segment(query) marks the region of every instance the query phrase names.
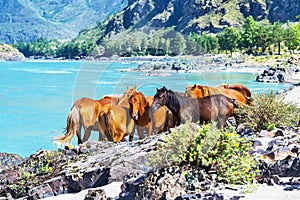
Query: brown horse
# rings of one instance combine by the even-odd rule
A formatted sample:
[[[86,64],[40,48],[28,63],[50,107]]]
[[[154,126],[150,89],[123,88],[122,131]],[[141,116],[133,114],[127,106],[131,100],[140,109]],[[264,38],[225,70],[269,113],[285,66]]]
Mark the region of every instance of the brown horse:
[[[155,114],[151,112],[151,106],[155,97],[151,96],[146,98],[141,92],[137,92],[137,93],[133,95],[130,99],[130,111],[133,119],[134,119],[137,126],[137,131],[140,139],[144,138],[143,137],[143,132],[146,131],[148,136],[148,137],[152,135],[152,132],[156,134],[160,132],[170,130],[168,129],[175,126],[173,114],[164,106],[163,106],[156,110]]]
[[[88,98],[81,98],[76,101],[73,105],[69,114],[68,113],[66,131],[65,135],[54,138],[54,141],[59,145],[67,142],[70,144],[73,137],[76,133],[78,140],[78,145],[88,140],[90,136],[92,130],[95,131],[99,131],[98,127],[97,122],[98,116],[102,107],[107,104],[114,104],[118,102],[118,97],[105,96],[100,99],[96,100]],[[100,132],[99,133],[99,140],[104,139],[104,135]],[[84,132],[84,136],[81,140],[81,130],[83,126]]]
[[[252,99],[251,92],[249,88],[241,84],[234,84],[230,86],[227,83],[227,87],[224,88],[232,89],[238,91],[243,94],[246,98],[247,99],[247,103],[248,105],[252,103]]]
[[[118,142],[123,141],[128,134],[129,136],[129,140],[132,141],[133,137],[134,129],[135,125],[133,120],[130,114],[129,107],[130,109],[129,101],[130,97],[136,93],[136,86],[133,87],[133,88],[126,92],[116,105],[110,104],[106,105],[102,108],[98,118],[98,124],[100,132],[103,132],[107,136],[110,141]]]
[[[119,97],[105,96],[99,100],[95,100],[88,98],[81,98],[76,101],[73,105],[69,114],[67,118],[67,126],[65,135],[56,137],[53,141],[60,145],[67,142],[70,144],[73,137],[76,133],[78,140],[78,145],[88,140],[91,134],[91,131],[99,131],[99,141],[108,139],[104,133],[105,132],[101,132],[98,125],[98,117],[102,108],[106,105],[111,104],[115,104],[119,101]],[[127,88],[127,91],[122,95],[128,98],[132,95],[132,91],[136,89],[136,85],[133,89]],[[81,132],[82,126],[84,129],[84,136],[81,140]]]
[[[186,87],[186,95],[195,98],[199,98],[216,94],[221,94],[226,96],[232,99],[236,99],[239,104],[242,105],[250,104],[250,100],[241,92],[237,90],[229,88],[225,88],[227,87],[223,85],[215,87],[205,86],[199,84],[195,84]]]
[[[226,121],[229,117],[234,116],[234,100],[220,94],[199,98],[183,97],[164,87],[160,89],[157,89],[157,92],[154,97],[154,101],[152,107],[154,113],[159,107],[164,105],[168,107],[178,119],[177,125],[191,119],[192,122],[200,122],[200,123],[212,121],[217,121],[217,128],[224,128]]]

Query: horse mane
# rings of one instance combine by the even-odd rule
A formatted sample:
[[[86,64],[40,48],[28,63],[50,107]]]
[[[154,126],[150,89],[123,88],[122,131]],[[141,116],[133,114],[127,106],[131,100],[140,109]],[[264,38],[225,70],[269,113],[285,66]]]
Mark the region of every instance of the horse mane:
[[[144,114],[146,106],[147,107],[149,107],[149,104],[145,95],[141,92],[136,92],[132,97],[131,95],[130,99],[134,97],[139,99],[138,100],[140,103],[139,110],[139,114],[142,115]]]
[[[173,105],[177,108],[178,108],[182,107],[180,105],[181,99],[184,97],[179,94],[176,93],[178,92],[175,92],[166,88],[165,87],[165,86],[161,89],[165,90],[169,100],[169,104]],[[174,108],[173,111],[175,111]]]
[[[123,95],[119,100],[117,104],[118,105],[122,106],[129,107],[129,102],[128,102],[130,97],[135,93],[136,93],[136,85],[131,89],[128,87],[126,91],[125,91]],[[129,97],[128,95],[129,93]]]

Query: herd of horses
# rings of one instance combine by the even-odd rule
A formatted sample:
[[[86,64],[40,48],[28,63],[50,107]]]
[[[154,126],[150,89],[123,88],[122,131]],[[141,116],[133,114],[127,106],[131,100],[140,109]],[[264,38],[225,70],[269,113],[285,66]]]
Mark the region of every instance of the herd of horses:
[[[246,86],[239,84],[232,85],[224,84],[214,87],[195,84],[186,87],[185,93],[176,92],[168,89],[164,86],[156,91],[156,95],[147,97],[141,92],[137,91],[136,85],[131,88],[129,86],[122,96],[105,96],[98,100],[87,98],[79,98],[73,105],[67,119],[67,126],[64,135],[53,139],[59,145],[66,143],[71,144],[72,139],[76,134],[78,139],[78,144],[86,142],[89,138],[92,131],[99,131],[99,140],[105,140],[117,142],[124,141],[126,136],[129,136],[129,141],[133,140],[134,133],[137,131],[139,138],[142,139],[145,132],[150,136],[162,132],[167,131],[171,128],[179,125],[189,120],[196,122],[203,123],[213,121],[217,121],[217,127],[221,129],[225,126],[226,120],[230,117],[235,116],[235,109],[238,105],[243,106],[251,104],[251,92]],[[84,128],[84,135],[81,139],[81,129]]]

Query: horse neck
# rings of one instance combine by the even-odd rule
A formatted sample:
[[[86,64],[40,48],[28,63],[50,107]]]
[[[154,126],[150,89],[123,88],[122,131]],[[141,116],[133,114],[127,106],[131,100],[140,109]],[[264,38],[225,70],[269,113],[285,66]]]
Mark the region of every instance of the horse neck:
[[[141,93],[142,97],[141,96],[142,99],[140,100],[144,102],[142,103],[140,103],[140,109],[141,111],[141,107],[143,104],[144,113],[141,115],[146,115],[144,114],[148,115],[149,113],[149,111],[151,107],[149,104],[149,102],[146,97],[142,94]]]
[[[179,116],[180,106],[180,99],[183,97],[180,97],[180,96],[170,92],[168,92],[167,95],[167,99],[166,106],[172,113],[178,117]]]
[[[130,98],[123,97],[118,101],[117,105],[122,106],[128,108],[130,107],[129,100]]]

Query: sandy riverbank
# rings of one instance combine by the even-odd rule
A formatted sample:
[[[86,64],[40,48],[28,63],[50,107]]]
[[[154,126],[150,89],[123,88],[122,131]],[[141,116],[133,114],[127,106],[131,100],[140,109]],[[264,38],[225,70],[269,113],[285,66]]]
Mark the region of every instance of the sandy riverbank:
[[[293,90],[288,91],[284,94],[285,96],[285,102],[291,102],[296,104],[299,109],[300,109],[300,84],[299,84],[292,89]]]

